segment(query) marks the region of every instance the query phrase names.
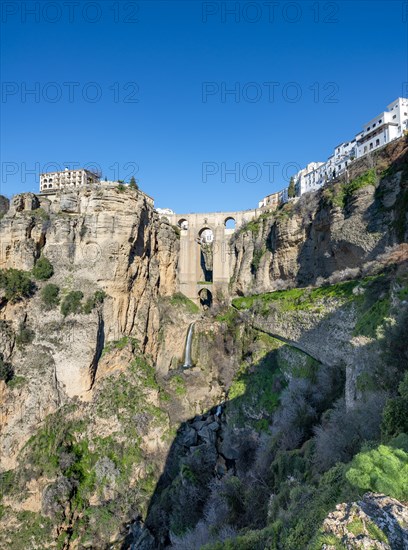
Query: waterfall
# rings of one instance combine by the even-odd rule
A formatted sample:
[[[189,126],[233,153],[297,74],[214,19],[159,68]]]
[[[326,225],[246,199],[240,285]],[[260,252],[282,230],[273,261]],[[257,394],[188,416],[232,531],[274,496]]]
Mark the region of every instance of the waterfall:
[[[191,323],[188,330],[186,341],[184,357],[184,361],[183,368],[190,368],[194,365],[192,363],[191,354],[192,340],[194,323]]]

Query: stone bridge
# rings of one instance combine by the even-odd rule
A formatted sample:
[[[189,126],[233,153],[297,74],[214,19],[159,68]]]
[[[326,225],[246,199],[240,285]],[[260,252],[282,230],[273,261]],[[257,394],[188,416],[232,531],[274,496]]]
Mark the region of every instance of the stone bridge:
[[[230,251],[229,242],[233,233],[243,225],[261,214],[265,210],[257,209],[234,212],[225,212],[161,215],[169,220],[171,224],[180,227],[180,249],[178,281],[180,291],[197,304],[202,303],[202,295],[210,296],[210,300],[217,301],[220,292],[228,295],[228,287],[230,279]],[[212,243],[212,273],[207,273],[203,266],[202,242]]]

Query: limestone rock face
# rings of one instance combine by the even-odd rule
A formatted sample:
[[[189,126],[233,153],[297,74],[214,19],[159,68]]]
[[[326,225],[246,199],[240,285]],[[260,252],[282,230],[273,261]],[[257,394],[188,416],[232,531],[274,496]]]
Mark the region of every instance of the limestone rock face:
[[[369,493],[364,496],[362,500],[356,503],[339,504],[334,512],[330,513],[323,523],[323,531],[327,534],[333,534],[346,548],[355,549],[371,549],[398,550],[408,547],[408,508],[395,499],[379,494]],[[333,547],[329,544],[325,544],[326,550]]]
[[[62,316],[59,307],[46,311],[41,299],[41,290],[48,282],[36,282],[37,289],[31,298],[14,304],[5,302],[0,309],[0,332],[1,352],[5,360],[13,365],[16,379],[21,379],[21,385],[5,389],[2,406],[3,415],[1,459],[4,466],[11,467],[16,453],[24,443],[33,427],[48,414],[74,397],[87,400],[95,377],[99,357],[105,344],[130,336],[138,341],[142,352],[156,357],[158,353],[159,298],[176,292],[178,240],[171,226],[161,221],[141,193],[111,189],[82,189],[56,195],[53,200],[30,193],[15,196],[0,222],[0,268],[13,268],[30,271],[41,254],[47,257],[54,267],[54,275],[49,282],[59,286],[61,300],[71,291],[83,292],[83,303],[98,290],[107,293],[104,302],[87,314]],[[32,341],[20,346],[15,342],[22,325],[34,332]]]
[[[333,184],[314,193],[307,193],[274,212],[265,215],[234,233],[230,243],[231,294],[247,295],[272,291],[293,286],[314,285],[323,279],[327,279],[337,272],[359,268],[366,263],[372,261],[388,247],[408,238],[408,225],[403,206],[407,183],[403,167],[408,155],[407,142],[401,141],[379,152],[377,160],[377,174],[380,167],[388,168],[393,161],[393,173],[379,179],[377,187],[366,185],[345,196],[344,182]],[[362,159],[350,168],[349,181],[363,174],[371,167]]]

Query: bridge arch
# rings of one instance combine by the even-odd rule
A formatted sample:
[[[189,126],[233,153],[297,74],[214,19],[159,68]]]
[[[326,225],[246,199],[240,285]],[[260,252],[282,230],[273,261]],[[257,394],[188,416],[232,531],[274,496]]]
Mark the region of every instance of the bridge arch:
[[[226,218],[225,217],[224,224],[225,228],[228,229],[235,229],[236,227],[236,219],[230,216]]]
[[[200,229],[198,233],[198,238],[199,236],[200,243],[211,243],[214,239],[214,231],[211,227],[207,226],[205,226]]]
[[[198,293],[199,301],[200,305],[203,309],[207,309],[211,308],[213,301],[213,296],[211,290],[208,288],[201,288]]]
[[[177,223],[178,227],[181,229],[188,230],[189,226],[189,223],[187,219],[185,218],[180,218]]]

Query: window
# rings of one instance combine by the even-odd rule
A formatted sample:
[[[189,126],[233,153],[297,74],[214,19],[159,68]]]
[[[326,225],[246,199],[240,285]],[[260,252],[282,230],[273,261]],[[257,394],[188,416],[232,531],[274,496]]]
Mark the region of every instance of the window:
[[[372,127],[373,129],[376,125],[376,124],[375,122]]]
[[[367,146],[365,146],[364,149],[364,153],[367,152]]]
[[[371,151],[373,148],[373,143],[371,142],[369,147]]]
[[[397,118],[396,117],[396,115],[393,115],[393,119]]]
[[[367,129],[367,131],[369,131],[371,127],[369,126]]]
[[[376,146],[379,146],[380,144],[380,139],[376,139]]]
[[[381,118],[378,122],[380,125],[382,123],[382,119]]]

